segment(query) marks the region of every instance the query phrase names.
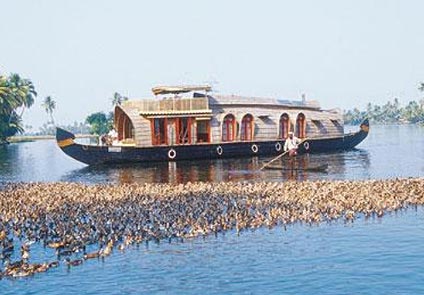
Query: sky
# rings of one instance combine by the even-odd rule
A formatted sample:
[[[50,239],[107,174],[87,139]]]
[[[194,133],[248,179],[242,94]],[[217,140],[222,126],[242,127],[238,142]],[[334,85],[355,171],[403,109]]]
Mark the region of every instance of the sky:
[[[351,1],[347,0],[249,1],[226,0],[202,1],[81,0],[0,0],[0,72],[4,74],[17,73],[32,80],[39,94],[35,105],[24,114],[24,124],[37,128],[49,119],[41,106],[42,100],[49,95],[57,101],[57,107],[54,116],[58,124],[68,124],[85,119],[88,114],[99,111],[112,111],[111,98],[115,91],[131,98],[152,98],[151,88],[157,85],[196,84],[211,83],[216,93],[289,99],[299,99],[304,92],[308,99],[318,100],[323,108],[364,109],[368,102],[382,104],[397,97],[404,106],[408,101],[422,98],[424,94],[418,91],[419,82],[424,81],[424,1],[362,0]]]

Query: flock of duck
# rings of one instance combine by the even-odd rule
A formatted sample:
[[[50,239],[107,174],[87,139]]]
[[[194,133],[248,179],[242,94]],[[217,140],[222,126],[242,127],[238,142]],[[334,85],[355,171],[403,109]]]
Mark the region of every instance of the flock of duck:
[[[243,230],[261,227],[285,226],[296,222],[317,223],[343,218],[347,221],[353,221],[358,215],[379,217],[388,212],[424,203],[424,178],[410,178],[404,179],[357,181],[316,181],[273,183],[190,183],[177,185],[171,184],[86,185],[74,183],[52,183],[10,184],[0,192],[0,277],[23,277],[46,271],[61,264],[71,267],[83,264],[87,259],[103,259],[116,250],[122,251],[134,244],[165,241],[178,241],[204,235],[215,234],[228,230],[234,230],[238,233]],[[34,244],[46,246],[46,251],[55,251],[51,261],[33,262],[31,258],[31,250]]]

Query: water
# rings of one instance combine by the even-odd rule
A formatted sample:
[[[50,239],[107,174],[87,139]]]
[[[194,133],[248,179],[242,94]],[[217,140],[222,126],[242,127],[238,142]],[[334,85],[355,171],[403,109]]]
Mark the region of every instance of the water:
[[[0,281],[0,294],[155,294],[279,294],[283,293],[292,294],[417,294],[424,293],[424,256],[421,251],[424,240],[424,207],[417,207],[392,213],[381,218],[359,219],[352,223],[340,221],[316,225],[294,224],[285,229],[281,227],[242,232],[239,236],[233,231],[217,237],[200,238],[180,243],[164,243],[135,246],[122,253],[117,250],[104,261],[88,261],[82,266],[68,270],[63,266],[45,273],[22,279],[4,279]],[[50,141],[15,144],[0,149],[0,178],[1,182],[30,181],[75,181],[87,183],[163,182],[208,181],[272,181],[328,179],[364,179],[424,176],[424,128],[412,126],[385,126],[372,128],[370,135],[355,151],[325,155],[313,155],[299,159],[299,165],[316,165],[327,162],[330,166],[328,173],[291,173],[276,171],[255,172],[265,159],[245,159],[148,165],[89,168],[67,157]],[[35,257],[45,257],[42,249],[37,249],[31,254]]]
[[[321,179],[368,179],[418,176],[424,174],[424,128],[413,126],[377,126],[372,128],[368,138],[355,150],[339,153],[312,155],[299,157],[297,165],[301,167],[315,166],[325,163],[329,164],[328,173],[315,173],[299,171],[292,171],[258,170],[268,158],[254,158],[205,161],[189,161],[169,163],[159,163],[139,165],[120,165],[108,167],[89,167],[66,156],[57,146],[55,141],[41,141],[13,144],[7,147],[0,147],[0,181],[4,182],[31,181],[65,181],[89,183],[167,182],[176,183],[191,181],[239,181],[243,180],[254,181],[314,180]]]

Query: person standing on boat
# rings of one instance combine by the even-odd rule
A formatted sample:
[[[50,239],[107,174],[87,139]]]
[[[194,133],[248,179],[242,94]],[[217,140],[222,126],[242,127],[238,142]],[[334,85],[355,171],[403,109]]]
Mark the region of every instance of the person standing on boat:
[[[301,142],[302,141],[298,138],[294,136],[293,132],[289,132],[288,134],[289,136],[286,140],[284,146],[284,151],[286,152],[288,151],[289,156],[292,157],[296,156],[297,154],[297,150],[298,146]]]
[[[116,130],[114,129],[116,128],[112,128],[109,132],[108,134],[109,140],[108,145],[116,145],[118,142],[118,134]]]

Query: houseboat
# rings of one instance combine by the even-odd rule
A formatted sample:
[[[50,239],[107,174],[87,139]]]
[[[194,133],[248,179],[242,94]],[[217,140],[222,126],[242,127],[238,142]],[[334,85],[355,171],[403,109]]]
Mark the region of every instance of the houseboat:
[[[246,97],[234,95],[225,95],[211,94],[211,86],[161,86],[152,88],[155,99],[128,100],[114,107],[114,126],[117,136],[112,145],[86,145],[75,142],[74,134],[57,127],[56,139],[59,147],[69,156],[88,165],[161,161],[176,161],[183,160],[262,156],[277,156],[283,152],[284,143],[290,131],[302,140],[297,153],[318,153],[352,149],[365,139],[369,131],[369,122],[365,119],[357,132],[345,134],[342,114],[340,110],[323,110],[317,101],[303,99],[298,101],[270,98]]]

